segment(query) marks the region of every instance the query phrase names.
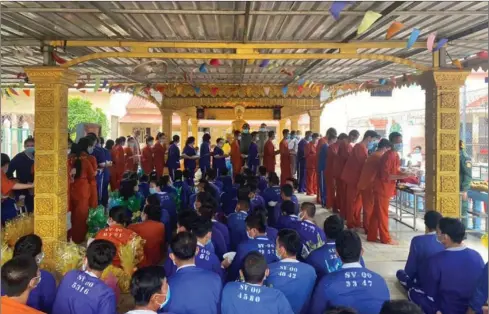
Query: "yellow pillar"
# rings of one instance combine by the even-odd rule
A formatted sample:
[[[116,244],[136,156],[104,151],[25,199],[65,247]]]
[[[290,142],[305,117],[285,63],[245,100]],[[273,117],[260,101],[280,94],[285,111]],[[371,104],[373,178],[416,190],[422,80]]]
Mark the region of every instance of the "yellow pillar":
[[[196,137],[195,138],[195,147],[198,147],[198,141],[199,143],[198,134],[198,119],[196,118],[192,118],[192,136]]]
[[[455,70],[436,70],[423,73],[422,85],[426,92],[426,114],[425,118],[426,158],[426,209],[439,211],[443,216],[454,217],[460,217],[459,172],[459,140],[460,124],[459,103],[460,99],[459,91],[469,73]]]
[[[185,143],[188,137],[188,128],[189,116],[185,114],[180,114],[181,124],[181,143]]]
[[[30,81],[35,84],[35,129],[36,143],[35,166],[35,205],[34,232],[43,239],[43,250],[46,255],[46,265],[49,269],[54,266],[57,246],[60,241],[66,241],[67,233],[67,227],[68,189],[67,164],[68,114],[67,110],[68,98],[68,90],[76,81],[78,74],[74,71],[57,67],[34,67],[24,69]]]
[[[276,137],[280,142],[283,138],[283,130],[287,128],[286,125],[287,120],[285,119],[281,119],[279,122],[279,126],[278,135],[277,133]]]
[[[169,143],[172,139],[172,120],[173,110],[169,109],[160,109],[160,111],[162,115],[162,130],[165,134]]]
[[[298,115],[290,117],[291,126],[291,130],[297,131],[298,129],[299,131],[299,120],[300,116]]]
[[[321,131],[320,118],[321,114],[321,110],[319,109],[315,109],[313,110],[309,110],[310,122],[310,128],[308,129],[314,133],[320,133]]]

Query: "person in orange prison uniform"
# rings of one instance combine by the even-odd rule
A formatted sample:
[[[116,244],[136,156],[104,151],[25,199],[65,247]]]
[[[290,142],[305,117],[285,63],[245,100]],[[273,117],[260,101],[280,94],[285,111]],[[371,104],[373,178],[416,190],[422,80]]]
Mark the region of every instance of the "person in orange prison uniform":
[[[377,133],[371,129],[365,132],[362,141],[354,146],[346,163],[342,172],[341,180],[346,183],[346,200],[345,204],[347,217],[347,228],[361,228],[361,219],[362,199],[357,187],[363,166],[368,156],[368,150],[373,149],[374,141],[379,137]]]
[[[391,239],[389,232],[388,220],[389,210],[389,204],[391,197],[395,195],[396,181],[412,176],[410,173],[404,173],[400,171],[400,160],[398,152],[402,149],[402,136],[399,132],[394,132],[389,135],[389,140],[392,145],[392,149],[384,153],[379,162],[378,174],[374,182],[374,210],[369,223],[367,240],[373,242],[377,241],[377,236],[380,235],[380,241],[385,244],[397,244],[397,242]]]
[[[153,156],[156,174],[158,179],[159,178],[163,175],[165,162],[165,156],[167,148],[166,143],[166,135],[163,133],[158,133],[157,135],[155,144],[153,146]]]
[[[144,249],[144,260],[140,262],[139,267],[154,266],[158,265],[161,261],[163,256],[162,251],[165,244],[165,225],[160,221],[161,215],[161,209],[159,205],[146,205],[141,214],[142,221],[143,222],[129,225],[129,229],[137,233],[141,238],[145,240]]]
[[[111,191],[119,190],[121,178],[122,180],[123,169],[120,172],[121,164],[124,168],[123,158],[124,154],[123,149],[122,150],[122,155],[120,149],[121,147],[122,137],[115,139],[115,144],[110,151],[111,153],[111,157],[113,165],[110,169],[110,185]]]
[[[70,201],[69,206],[71,213],[71,222],[72,226],[70,232],[73,242],[79,244],[85,241],[88,228],[86,223],[89,212],[91,196],[94,191],[92,187],[94,182],[96,182],[95,173],[93,162],[91,162],[87,153],[89,146],[89,141],[82,137],[78,144],[72,144],[71,153],[69,160],[69,167],[70,171],[69,182],[69,199]]]
[[[319,134],[317,133],[313,133],[311,142],[306,145],[304,154],[306,159],[306,195],[314,195],[317,191],[317,166],[316,168],[317,158],[316,156],[317,152],[317,146]]]
[[[146,145],[143,149],[141,155],[141,167],[144,173],[145,174],[149,176],[150,175],[154,168],[154,160],[152,147],[154,143],[154,137],[150,136],[149,135],[146,139]]]
[[[126,227],[130,221],[127,216],[126,208],[121,206],[115,206],[110,209],[108,221],[107,222],[109,226],[101,230],[95,235],[95,239],[107,240],[111,242],[115,245],[117,249],[117,253],[113,260],[113,265],[117,267],[121,267],[120,252],[120,246],[129,243],[133,238],[137,236],[137,233],[131,230]]]
[[[285,184],[287,179],[291,177],[291,171],[290,162],[291,164],[290,156],[290,152],[288,147],[289,131],[288,129],[284,129],[282,133],[283,133],[283,138],[279,145],[280,161],[281,174],[280,179],[280,184],[283,185]]]
[[[240,173],[242,167],[243,161],[240,150],[240,143],[241,133],[239,130],[235,130],[234,133],[234,139],[232,143],[231,144],[231,154],[230,154],[233,172],[233,177]]]
[[[357,187],[360,192],[362,200],[363,210],[363,227],[366,235],[368,233],[370,220],[373,212],[374,204],[374,182],[377,176],[381,158],[387,150],[391,149],[391,143],[386,139],[381,139],[377,146],[376,151],[371,154],[366,160],[361,173],[358,183]]]
[[[93,170],[93,175],[96,176],[98,165],[96,159],[92,154],[94,149],[95,143],[92,137],[85,137],[80,139],[78,144],[82,147],[81,153],[80,155],[87,158],[91,165]],[[96,208],[98,205],[98,192],[96,179],[90,182],[90,186],[89,203],[89,208]]]
[[[325,169],[326,193],[326,208],[331,210],[336,213],[338,212],[338,207],[336,197],[336,184],[334,175],[334,168],[336,161],[339,145],[340,140],[341,142],[341,133],[339,138],[338,136],[338,141],[329,145],[327,152],[326,166]],[[347,135],[343,133],[343,136],[346,137]]]
[[[340,134],[340,138],[344,140],[340,140],[338,149],[337,158],[335,158],[334,174],[336,181],[336,193],[337,205],[339,209],[341,217],[346,220],[347,216],[346,199],[346,184],[341,178],[342,172],[352,150],[352,144],[355,143],[359,136],[359,132],[356,130],[352,130],[346,138]]]
[[[127,140],[127,144],[124,148],[125,164],[125,171],[129,171],[133,172],[134,170],[135,164],[137,167],[137,164],[134,159],[135,157],[132,147],[134,147],[135,143],[135,142],[134,138],[128,136]]]
[[[274,143],[273,145],[273,141],[275,138],[275,132],[273,131],[269,131],[268,134],[268,139],[264,146],[263,153],[263,165],[266,169],[267,173],[275,172],[276,162],[276,156],[279,152],[279,150],[275,150]]]

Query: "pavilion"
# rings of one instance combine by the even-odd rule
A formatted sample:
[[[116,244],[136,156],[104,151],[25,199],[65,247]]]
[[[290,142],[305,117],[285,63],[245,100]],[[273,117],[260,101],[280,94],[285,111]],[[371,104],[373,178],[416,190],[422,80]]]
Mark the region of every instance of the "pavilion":
[[[67,188],[66,175],[67,101],[68,89],[77,86],[109,89],[114,92],[128,90],[153,102],[161,112],[163,132],[172,133],[172,116],[175,112],[182,121],[191,121],[191,133],[196,134],[200,118],[211,116],[226,120],[234,119],[234,107],[240,105],[246,107],[245,120],[278,120],[281,129],[290,121],[291,129],[296,128],[300,115],[309,114],[311,131],[321,130],[320,110],[330,101],[362,90],[387,90],[407,84],[419,84],[426,92],[426,130],[427,208],[436,210],[447,216],[459,216],[459,88],[471,70],[481,67],[487,71],[487,54],[479,54],[488,48],[488,3],[483,1],[461,2],[357,2],[345,7],[337,20],[330,14],[330,2],[237,2],[81,2],[23,2],[9,1],[1,3],[2,59],[2,87],[17,88],[22,85],[35,88],[35,132],[36,138],[35,175],[35,232],[44,238],[46,256],[53,259],[57,241],[66,239]],[[367,11],[379,13],[380,17],[361,34],[356,31]],[[448,42],[437,50],[427,49],[427,36],[436,31],[435,47],[444,37]],[[395,20],[404,25],[391,39],[386,40],[386,32]],[[415,27],[421,32],[410,48],[405,47]],[[189,135],[188,123],[181,123],[182,138]],[[202,109],[203,116],[197,116],[197,108]]]

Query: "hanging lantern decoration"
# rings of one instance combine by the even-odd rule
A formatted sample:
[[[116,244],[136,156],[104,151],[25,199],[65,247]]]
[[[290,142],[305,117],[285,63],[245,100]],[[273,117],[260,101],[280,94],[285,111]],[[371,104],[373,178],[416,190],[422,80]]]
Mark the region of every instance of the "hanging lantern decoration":
[[[415,28],[413,28],[413,29],[407,43],[407,46],[406,46],[408,49],[412,47],[416,41],[420,34],[420,30]]]
[[[401,22],[395,21],[389,26],[389,27],[387,31],[386,37],[386,41],[390,39],[401,30],[404,26]]]
[[[286,85],[282,87],[282,92],[284,96],[286,96],[288,91],[288,86]]]
[[[219,59],[211,59],[209,63],[210,65],[215,66],[220,66],[221,64]]]
[[[448,39],[447,38],[443,38],[439,40],[436,46],[433,51],[435,52],[441,49],[448,41]]]
[[[382,14],[372,11],[368,10],[365,14],[358,28],[357,33],[359,35],[365,33],[381,16],[382,18]]]
[[[265,59],[263,60],[262,60],[259,66],[261,68],[267,67],[269,65],[269,61],[271,60]]]
[[[199,67],[199,71],[202,73],[208,73],[207,67],[206,63],[204,63]]]
[[[264,88],[264,92],[266,96],[268,96],[270,91],[270,87],[264,87],[263,90]]]
[[[431,52],[432,51],[433,51],[434,42],[436,38],[436,32],[433,32],[429,34],[427,38],[427,50]]]

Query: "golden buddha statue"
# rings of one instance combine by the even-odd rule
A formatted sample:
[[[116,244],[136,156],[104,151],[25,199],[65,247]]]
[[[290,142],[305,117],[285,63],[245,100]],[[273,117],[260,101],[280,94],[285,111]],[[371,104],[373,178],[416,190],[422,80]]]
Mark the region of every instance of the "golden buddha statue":
[[[245,109],[243,106],[239,105],[234,108],[236,118],[232,123],[232,131],[237,130],[241,131],[242,129],[243,124],[247,123],[247,121],[243,119],[243,117]]]

